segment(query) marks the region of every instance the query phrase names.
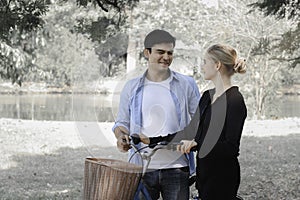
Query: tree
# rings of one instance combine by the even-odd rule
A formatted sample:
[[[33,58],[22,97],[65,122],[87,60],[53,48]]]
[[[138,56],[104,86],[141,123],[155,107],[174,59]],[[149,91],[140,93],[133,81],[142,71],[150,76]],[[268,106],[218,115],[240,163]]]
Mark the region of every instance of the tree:
[[[141,1],[137,7],[132,12],[134,21],[130,30],[131,37],[137,45],[135,49],[142,50],[142,42],[146,33],[156,28],[166,29],[176,36],[177,40],[182,40],[185,44],[198,46],[200,53],[190,52],[186,51],[181,57],[191,59],[191,56],[201,57],[206,48],[215,43],[224,43],[229,44],[239,50],[240,56],[245,57],[249,66],[248,73],[239,80],[239,84],[247,99],[249,110],[249,115],[261,118],[266,114],[271,104],[272,100],[276,95],[275,91],[281,81],[280,69],[288,65],[273,59],[276,57],[281,57],[285,53],[274,47],[279,45],[281,35],[287,31],[290,24],[285,20],[276,20],[275,17],[264,17],[260,11],[249,12],[247,5],[254,2],[251,0],[245,2],[224,0],[218,2],[217,7],[208,7],[199,1],[191,1],[185,2],[174,0],[167,0],[158,2],[152,1]],[[185,66],[181,66],[180,69],[185,69],[192,70],[195,64],[200,65],[189,59]],[[201,77],[199,82],[201,90],[205,89],[206,82]],[[175,49],[176,60],[179,56]],[[262,47],[266,48],[262,52]],[[237,75],[235,79],[240,79]],[[138,61],[138,53],[136,57]]]
[[[34,31],[41,27],[43,23],[41,16],[47,11],[48,2],[43,0],[34,0],[30,1],[26,0],[11,0],[9,1],[5,0],[1,0],[0,5],[0,27],[1,25],[0,34],[0,78],[11,79],[13,83],[17,83],[21,85],[23,78],[24,74],[34,65],[31,61],[32,56],[31,53],[35,47],[35,43],[32,39],[34,36]]]
[[[35,61],[36,67],[36,71],[31,75],[39,74],[39,76],[32,80],[39,80],[46,81],[48,85],[59,87],[66,85],[69,86],[76,84],[89,82],[97,80],[102,75],[102,71],[105,67],[102,61],[100,61],[96,53],[96,50],[98,42],[91,39],[88,34],[78,33],[76,26],[78,19],[82,19],[84,17],[87,21],[92,15],[96,18],[102,14],[97,14],[95,7],[79,8],[73,3],[69,2],[62,2],[64,3],[54,4],[49,6],[49,10],[43,18],[47,23],[45,23],[43,29],[39,31],[39,39],[44,41],[36,53],[36,57]]]
[[[128,7],[132,9],[139,0],[129,0],[125,1],[121,0],[111,0],[113,1],[107,0],[76,0],[78,4],[82,6],[86,6],[91,3],[92,4],[95,6],[99,6],[103,11],[107,12],[112,9],[116,9],[120,15],[121,15],[125,8]]]
[[[279,17],[280,18],[286,18],[291,19],[295,18],[295,19],[299,18],[300,14],[299,9],[300,11],[300,5],[298,1],[299,0],[282,0],[278,1],[270,0],[261,0],[263,1],[256,2],[249,5],[249,6],[258,8],[260,10],[264,12],[266,16],[271,15],[275,15]]]
[[[281,41],[278,45],[277,48],[287,53],[281,57],[273,58],[281,61],[285,61],[289,62],[291,67],[294,68],[300,63],[300,9],[300,5],[298,0],[283,0],[279,1],[269,0],[265,0],[250,4],[251,7],[258,9],[263,12],[264,12],[265,16],[273,15],[280,19],[287,19],[291,21],[291,29],[283,34]]]
[[[52,0],[0,0],[0,27],[1,25],[0,34],[0,77],[6,79],[11,79],[13,83],[17,83],[20,85],[28,72],[36,67],[33,61],[35,58],[34,50],[38,47],[36,35],[38,29],[43,27],[44,23],[42,17],[48,10],[48,6],[52,4],[57,4],[65,3],[68,1]],[[86,7],[91,4],[100,7],[100,12],[108,13],[110,18],[104,17],[93,22],[90,29],[86,29],[91,35],[93,39],[100,41],[109,33],[111,34],[111,28],[110,24],[114,23],[116,28],[117,28],[126,22],[125,8],[130,10],[138,0],[131,0],[127,1],[119,0],[77,0],[76,2],[78,6],[82,6]],[[86,23],[77,23],[78,27],[84,27]],[[103,26],[99,31],[99,25]],[[101,32],[100,36],[96,34]],[[75,1],[69,1],[73,3]]]
[[[90,40],[81,34],[72,33],[64,27],[56,27],[56,29],[51,29],[53,30],[49,33],[54,36],[49,40],[46,41],[46,45],[42,48],[39,48],[39,52],[37,54],[35,63],[37,67],[34,73],[39,75],[35,80],[39,79],[46,82],[48,86],[56,87],[71,86],[78,84],[91,83],[89,82],[96,81],[100,76],[100,69],[103,64],[100,61],[95,53],[94,45]]]
[[[91,6],[97,8],[99,7],[102,11],[100,16],[98,12],[98,16],[95,20],[95,17],[91,22],[88,18],[82,17],[81,19],[77,19],[79,23],[78,23],[76,27],[78,32],[89,34],[92,40],[100,42],[113,35],[114,35],[122,29],[127,22],[127,11],[133,9],[136,4],[139,0],[129,0],[125,1],[121,0],[112,0],[114,1],[106,0],[77,0],[77,4],[86,8],[91,9]]]

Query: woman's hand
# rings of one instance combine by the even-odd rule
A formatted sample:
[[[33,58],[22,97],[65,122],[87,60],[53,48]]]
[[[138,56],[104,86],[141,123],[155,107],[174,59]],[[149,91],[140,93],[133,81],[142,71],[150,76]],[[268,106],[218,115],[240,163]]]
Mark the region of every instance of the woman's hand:
[[[177,151],[181,151],[183,153],[190,153],[191,148],[197,146],[197,142],[196,142],[193,140],[181,140],[181,142],[182,144],[177,146]]]

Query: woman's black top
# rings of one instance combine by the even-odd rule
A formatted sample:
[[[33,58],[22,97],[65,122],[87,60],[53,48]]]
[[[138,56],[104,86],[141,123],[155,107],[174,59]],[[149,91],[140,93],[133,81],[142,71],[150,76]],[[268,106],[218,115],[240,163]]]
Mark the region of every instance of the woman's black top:
[[[235,199],[240,183],[240,168],[238,160],[240,141],[245,119],[247,115],[247,111],[243,97],[235,85],[227,90],[212,103],[212,98],[215,93],[214,89],[205,91],[200,100],[198,108],[189,125],[182,130],[174,134],[170,134],[164,137],[150,138],[150,143],[155,143],[161,141],[177,142],[181,140],[189,140],[194,139],[198,143],[194,150],[197,150],[196,187],[198,191],[200,198],[204,200],[210,199],[217,200],[221,199],[228,200]]]
[[[150,138],[150,142],[154,143],[165,140],[177,142],[181,140],[189,140],[194,139],[197,143],[198,158],[202,159],[221,158],[230,158],[237,157],[239,154],[240,141],[245,119],[247,115],[247,111],[243,97],[235,85],[228,89],[212,103],[212,98],[215,93],[215,89],[208,90],[204,92],[200,100],[198,108],[193,118],[190,123],[185,129],[174,134],[170,134],[165,137]]]
[[[204,93],[201,100],[199,105],[200,115],[200,121],[195,140],[198,144],[197,149],[199,158],[230,158],[239,156],[239,151],[240,141],[245,119],[247,115],[247,111],[244,100],[241,94],[235,85],[227,90],[219,97],[214,102],[210,102],[216,90],[209,90]]]

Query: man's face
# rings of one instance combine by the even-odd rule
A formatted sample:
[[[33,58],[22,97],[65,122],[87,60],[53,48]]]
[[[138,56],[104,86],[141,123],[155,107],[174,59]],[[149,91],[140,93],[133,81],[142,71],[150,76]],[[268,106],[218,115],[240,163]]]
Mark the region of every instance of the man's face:
[[[168,69],[172,62],[173,58],[173,53],[174,47],[172,43],[161,43],[159,44],[155,44],[151,49],[151,53],[146,49],[144,53],[145,53],[145,55],[148,59],[149,64],[149,68],[156,70],[168,70]]]

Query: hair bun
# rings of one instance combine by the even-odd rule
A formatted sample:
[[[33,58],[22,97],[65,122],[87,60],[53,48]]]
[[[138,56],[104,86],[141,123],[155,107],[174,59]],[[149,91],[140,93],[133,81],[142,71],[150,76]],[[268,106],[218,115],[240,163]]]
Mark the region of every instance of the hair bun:
[[[235,73],[240,73],[242,74],[246,72],[246,60],[243,58],[238,59],[235,63],[234,68],[233,66],[234,70]]]

